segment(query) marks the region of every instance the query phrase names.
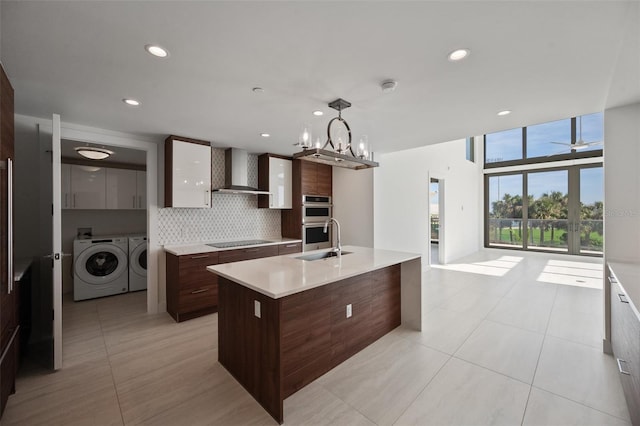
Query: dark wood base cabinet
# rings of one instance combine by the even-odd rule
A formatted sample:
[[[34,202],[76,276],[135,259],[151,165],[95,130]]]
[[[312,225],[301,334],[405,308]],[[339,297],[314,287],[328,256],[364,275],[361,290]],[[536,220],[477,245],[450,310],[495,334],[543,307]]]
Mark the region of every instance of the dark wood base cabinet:
[[[640,320],[633,311],[630,305],[628,297],[622,286],[619,284],[610,270],[608,275],[611,288],[611,342],[615,359],[619,370],[619,374],[631,419],[633,425],[640,425]]]
[[[193,318],[217,311],[218,301],[218,280],[216,275],[207,271],[205,267],[218,263],[218,252],[178,256],[167,253],[166,261],[167,312],[178,322]]]
[[[177,256],[170,253],[166,253],[167,312],[178,322],[217,312],[218,308],[218,276],[206,270],[207,266],[222,263],[227,263],[301,252],[302,248],[301,242],[293,242],[281,244],[220,251]]]
[[[283,423],[283,400],[400,325],[401,321],[400,289],[401,269],[400,264],[378,270],[278,299],[273,299],[222,277],[219,278],[219,319],[218,323],[219,361],[254,397],[279,423]],[[352,316],[347,319],[347,305],[351,305]],[[256,314],[256,303],[260,303],[260,318]]]

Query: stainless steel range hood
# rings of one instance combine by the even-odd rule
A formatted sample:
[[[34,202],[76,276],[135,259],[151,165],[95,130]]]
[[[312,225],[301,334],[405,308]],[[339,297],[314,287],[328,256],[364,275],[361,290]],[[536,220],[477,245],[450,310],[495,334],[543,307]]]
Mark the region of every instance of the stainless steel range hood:
[[[228,148],[225,152],[225,187],[212,190],[218,193],[265,195],[271,194],[267,191],[261,191],[256,188],[248,186],[248,156],[247,151],[235,148]]]

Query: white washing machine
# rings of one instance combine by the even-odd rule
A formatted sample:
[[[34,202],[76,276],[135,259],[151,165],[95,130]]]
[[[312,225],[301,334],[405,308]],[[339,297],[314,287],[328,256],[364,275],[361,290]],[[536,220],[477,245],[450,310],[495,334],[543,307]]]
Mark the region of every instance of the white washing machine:
[[[128,292],[128,237],[95,237],[91,239],[78,239],[74,241],[74,259],[73,266],[74,288],[74,300],[78,301]]]
[[[129,292],[138,291],[147,289],[147,236],[130,236],[128,240],[129,250]]]

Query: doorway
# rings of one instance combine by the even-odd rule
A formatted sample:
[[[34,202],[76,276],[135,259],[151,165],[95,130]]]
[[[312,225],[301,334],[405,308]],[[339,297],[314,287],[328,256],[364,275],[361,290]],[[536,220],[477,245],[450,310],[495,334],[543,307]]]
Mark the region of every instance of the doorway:
[[[439,264],[444,264],[444,188],[444,181],[441,179],[431,177],[429,185],[429,225],[430,233],[429,237],[430,245],[430,265]]]
[[[51,252],[51,235],[57,233],[58,237],[62,231],[60,222],[55,227],[51,220],[52,192],[52,158],[51,145],[52,135],[57,134],[58,139],[72,141],[79,144],[86,143],[140,150],[145,159],[147,169],[145,226],[148,237],[147,290],[145,312],[156,313],[163,308],[159,295],[158,276],[158,256],[160,249],[157,243],[157,210],[158,148],[155,141],[142,139],[125,134],[69,124],[63,124],[56,128],[51,120],[15,115],[17,135],[23,142],[23,164],[40,164],[36,176],[32,176],[36,170],[28,166],[23,167],[25,177],[22,182],[26,185],[23,194],[22,210],[17,211],[23,222],[19,230],[21,234],[19,241],[28,243],[16,245],[22,248],[25,256],[35,259],[34,265],[41,265],[39,279],[33,278],[34,287],[42,290],[40,306],[32,309],[41,316],[32,318],[33,323],[41,320],[44,332],[33,335],[39,339],[49,355],[39,364],[57,369],[62,367],[62,287],[55,291],[51,283],[51,255],[42,255]],[[53,179],[58,191],[60,191],[60,171],[58,162],[58,179]],[[54,315],[57,319],[52,327],[51,307],[54,307]],[[55,259],[63,258],[67,260],[59,249]],[[54,351],[51,345],[52,338],[55,345]],[[72,254],[70,250],[65,250],[68,255]],[[41,207],[34,210],[34,204]],[[58,150],[57,159],[61,158]],[[56,199],[60,202],[59,195]]]

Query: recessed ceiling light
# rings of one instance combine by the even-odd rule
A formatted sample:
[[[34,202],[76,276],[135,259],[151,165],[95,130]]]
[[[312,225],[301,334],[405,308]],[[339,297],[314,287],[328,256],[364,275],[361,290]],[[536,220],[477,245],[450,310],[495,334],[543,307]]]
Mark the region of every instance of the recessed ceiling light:
[[[313,111],[313,115],[318,116],[323,116],[323,111],[318,110],[314,110],[316,111]]]
[[[125,98],[124,97],[123,102],[130,106],[140,106],[141,103],[137,100],[130,98]]]
[[[268,133],[261,133],[260,136],[264,138],[266,138],[270,137],[270,134]]]
[[[157,57],[161,58],[165,58],[169,56],[169,52],[165,49],[163,47],[156,45],[149,44],[145,45],[145,50],[150,54]]]
[[[511,114],[512,111],[510,110],[502,110],[497,113],[498,116],[505,116]]]
[[[113,151],[107,150],[108,149],[86,146],[82,147],[78,147],[74,148],[77,153],[82,156],[89,159],[95,160],[99,160],[104,159],[108,157],[113,154]]]
[[[452,51],[454,52],[449,53],[448,58],[451,61],[457,61],[461,60],[465,58],[470,54],[470,50],[465,48],[463,49],[459,49]]]

